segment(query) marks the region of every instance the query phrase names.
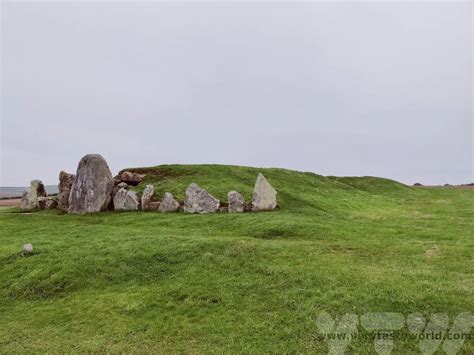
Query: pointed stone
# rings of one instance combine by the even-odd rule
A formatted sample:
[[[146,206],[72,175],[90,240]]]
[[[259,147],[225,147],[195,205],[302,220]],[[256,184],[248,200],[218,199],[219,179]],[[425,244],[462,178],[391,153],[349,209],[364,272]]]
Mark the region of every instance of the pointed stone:
[[[113,201],[114,206],[114,210],[119,211],[131,211],[140,209],[140,201],[138,196],[135,191],[129,191],[121,187],[114,196]]]
[[[147,184],[143,192],[141,200],[141,206],[143,211],[151,210],[150,209],[150,205],[151,199],[154,193],[154,186],[150,184],[148,186]]]
[[[174,212],[178,211],[180,206],[179,202],[175,199],[171,193],[167,192],[164,195],[164,197],[159,206],[158,209],[161,213]]]
[[[228,194],[228,212],[231,213],[239,213],[244,212],[244,208],[245,202],[243,196],[239,193],[235,191],[230,191]]]
[[[186,196],[184,204],[184,211],[190,213],[198,213],[202,214],[209,213],[215,213],[218,209],[219,211],[220,201],[210,194],[204,189],[200,188],[197,184],[193,183],[186,189]]]
[[[47,194],[45,188],[43,184],[40,180],[32,180],[30,185],[23,194],[21,201],[20,208],[23,210],[29,210],[33,209],[40,208],[40,204],[42,204],[42,198],[46,198]]]
[[[273,210],[277,205],[277,199],[276,201],[277,192],[270,184],[264,176],[260,172],[257,177],[252,198],[252,210],[256,211]]]

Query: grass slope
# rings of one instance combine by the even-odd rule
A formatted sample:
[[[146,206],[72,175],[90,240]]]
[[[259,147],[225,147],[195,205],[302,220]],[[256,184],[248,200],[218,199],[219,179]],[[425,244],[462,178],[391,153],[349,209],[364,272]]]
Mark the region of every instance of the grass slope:
[[[345,313],[385,312],[422,313],[425,317],[444,311],[452,318],[460,312],[474,310],[474,190],[446,188],[412,188],[390,180],[375,178],[336,178],[281,169],[261,169],[233,166],[205,165],[166,165],[132,170],[148,173],[144,182],[135,188],[140,191],[148,183],[153,183],[159,198],[167,190],[183,201],[185,188],[193,181],[224,201],[229,190],[238,190],[249,200],[257,173],[261,171],[278,191],[279,209],[271,212],[203,215],[143,213],[106,213],[78,216],[52,211],[21,213],[16,209],[0,209],[0,351],[5,352],[175,352],[328,352],[327,344],[319,339],[315,319],[322,309],[339,318]],[[360,336],[349,345],[348,352],[374,353],[372,340]],[[393,353],[418,352],[416,342],[402,337],[407,330],[401,330]],[[26,257],[17,252],[25,242],[33,242],[36,254]],[[461,353],[474,353],[474,340],[468,340]]]

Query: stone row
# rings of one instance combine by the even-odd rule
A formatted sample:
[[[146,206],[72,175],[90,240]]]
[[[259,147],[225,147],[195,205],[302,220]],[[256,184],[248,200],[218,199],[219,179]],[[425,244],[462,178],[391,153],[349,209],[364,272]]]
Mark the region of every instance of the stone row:
[[[145,175],[126,171],[113,178],[107,163],[101,155],[91,154],[83,157],[79,163],[76,174],[69,174],[61,170],[59,176],[59,191],[57,201],[47,196],[44,186],[40,180],[33,180],[30,186],[23,195],[21,203],[21,210],[58,208],[69,213],[77,214],[107,211],[126,211],[137,210],[150,211],[154,210],[164,213],[181,211],[200,214],[220,212],[240,213],[247,211],[261,211],[274,209],[277,205],[277,192],[262,174],[258,174],[253,192],[251,204],[246,204],[242,195],[236,191],[229,191],[227,205],[221,205],[220,201],[204,189],[193,183],[186,189],[184,204],[180,204],[170,192],[166,192],[160,202],[151,200],[154,194],[154,185],[146,185],[141,197],[134,191],[128,189],[129,185],[135,186],[142,182]]]

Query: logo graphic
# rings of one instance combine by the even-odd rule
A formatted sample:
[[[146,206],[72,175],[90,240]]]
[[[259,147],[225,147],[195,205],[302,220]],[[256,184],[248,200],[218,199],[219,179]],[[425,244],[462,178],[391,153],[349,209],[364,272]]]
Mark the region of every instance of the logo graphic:
[[[321,312],[316,319],[316,324],[319,330],[328,341],[329,352],[332,354],[343,354],[345,350],[352,340],[352,339],[358,332],[357,328],[359,321],[357,315],[350,313],[344,314],[337,326],[335,321],[328,312]]]
[[[360,316],[348,312],[338,319],[333,318],[329,313],[323,311],[318,314],[315,323],[321,336],[319,338],[327,342],[329,354],[343,354],[354,339],[361,335],[358,330],[360,326],[372,335],[375,352],[381,355],[387,355],[391,353],[395,345],[396,335],[400,336],[404,332],[393,332],[401,330],[406,326],[410,337],[416,344],[421,354],[426,355],[434,354],[441,347],[447,355],[453,355],[458,353],[465,341],[472,338],[471,332],[474,326],[474,315],[469,312],[464,312],[457,315],[450,326],[449,316],[445,313],[434,313],[427,319],[420,313],[411,313],[405,318],[402,313],[390,312],[376,312],[366,313]]]

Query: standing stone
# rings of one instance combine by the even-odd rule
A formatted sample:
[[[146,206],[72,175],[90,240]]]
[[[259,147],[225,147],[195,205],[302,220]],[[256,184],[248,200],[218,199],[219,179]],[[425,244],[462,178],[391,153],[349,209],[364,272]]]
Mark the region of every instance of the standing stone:
[[[174,197],[171,193],[167,192],[164,195],[164,197],[159,206],[158,209],[161,213],[174,212],[178,211],[179,207],[180,207],[179,203]]]
[[[151,210],[150,209],[150,205],[151,199],[154,193],[154,186],[150,184],[151,185],[146,185],[141,198],[141,206],[143,211]]]
[[[193,183],[186,189],[186,196],[184,204],[184,211],[190,213],[198,213],[202,214],[207,213],[213,213],[218,210],[220,205],[220,201],[215,198],[204,189],[200,188],[197,184]]]
[[[38,199],[44,197],[48,196],[43,184],[40,180],[32,180],[30,185],[23,194],[21,201],[20,208],[23,210],[29,210],[33,209],[40,208]]]
[[[277,202],[276,198],[277,192],[270,184],[263,175],[259,173],[256,181],[252,198],[252,210],[256,211],[273,210],[277,206]]]
[[[113,198],[114,209],[117,211],[123,210],[121,211],[140,210],[140,201],[138,196],[135,191],[129,191],[124,188],[119,189]]]
[[[107,210],[112,199],[111,195],[114,185],[113,178],[107,163],[101,155],[97,154],[90,154],[83,157],[79,163],[77,170],[76,177],[72,185],[68,203],[69,202],[68,213],[90,213],[103,211]]]
[[[73,183],[76,175],[67,173],[68,172],[61,171],[59,175],[58,194],[58,208],[66,212],[69,206],[68,202],[71,189]]]
[[[239,193],[235,191],[230,191],[228,194],[228,212],[231,213],[237,213],[244,212],[244,208],[245,202],[243,196]]]

